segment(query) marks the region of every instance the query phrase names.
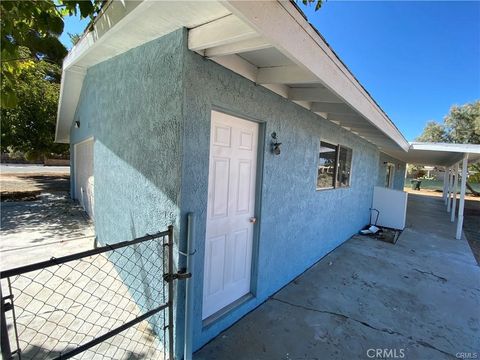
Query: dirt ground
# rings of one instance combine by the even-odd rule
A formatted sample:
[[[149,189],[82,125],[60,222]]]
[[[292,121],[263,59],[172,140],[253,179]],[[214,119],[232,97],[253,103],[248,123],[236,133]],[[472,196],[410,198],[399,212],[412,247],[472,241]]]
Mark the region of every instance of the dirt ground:
[[[480,266],[480,197],[476,197],[471,195],[466,195],[465,199],[464,220],[464,232],[478,265]],[[442,192],[433,190],[422,189],[420,191],[405,187],[404,191],[412,194],[428,196],[442,197]]]

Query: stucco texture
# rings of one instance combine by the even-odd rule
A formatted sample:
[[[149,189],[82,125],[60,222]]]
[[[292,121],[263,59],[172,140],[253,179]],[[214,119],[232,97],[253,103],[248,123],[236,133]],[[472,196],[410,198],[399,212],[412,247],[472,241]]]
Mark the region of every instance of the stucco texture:
[[[81,123],[80,129],[72,128],[71,137],[73,143],[94,135],[95,223],[98,240],[102,243],[112,243],[163,230],[170,224],[177,222],[179,210],[182,135],[182,101],[183,93],[182,76],[183,32],[180,30],[90,68],[84,82],[76,117]]]
[[[82,123],[79,129],[72,128],[71,138],[73,143],[94,135],[95,225],[100,243],[118,242],[164,229],[174,223],[179,247],[185,252],[187,213],[194,213],[196,250],[192,280],[194,285],[194,349],[197,349],[258,305],[368,223],[373,190],[378,181],[381,162],[378,149],[363,139],[223,67],[188,50],[186,30],[179,30],[91,68],[86,76],[76,117]],[[208,189],[210,118],[213,109],[225,112],[260,123],[257,207],[252,280],[252,298],[208,326],[202,326],[202,302],[204,251]],[[317,165],[320,141],[349,146],[353,151],[351,186],[346,188],[316,191]],[[178,359],[182,356],[184,307],[184,283],[179,281],[177,294],[176,351]],[[270,134],[275,131],[282,145],[282,155],[276,156],[270,152]],[[177,265],[182,268],[185,260],[180,256]]]
[[[368,223],[373,189],[377,180],[378,162],[378,152],[375,147],[360,138],[306,110],[234,73],[211,61],[207,60],[192,52],[185,51],[185,101],[184,110],[185,122],[182,193],[182,219],[187,212],[195,213],[197,250],[194,274],[195,301],[194,310],[194,348],[198,348],[241,317],[359,230]],[[224,109],[231,114],[258,121],[264,129],[264,138],[260,139],[259,149],[263,152],[263,168],[258,168],[258,176],[264,176],[258,199],[258,240],[255,245],[253,287],[254,297],[214,323],[202,328],[201,310],[207,201],[210,121],[212,109]],[[348,146],[353,149],[353,164],[350,188],[316,191],[317,163],[320,140]],[[270,150],[270,135],[275,130],[283,149],[280,156],[273,155]]]
[[[184,30],[179,30],[88,69],[83,85],[80,100],[75,117],[80,123],[80,128],[71,128],[71,140],[72,144],[89,137],[94,136],[94,154],[95,202],[94,206],[96,235],[100,244],[111,244],[166,230],[168,225],[173,224],[178,231],[182,157],[182,102],[183,96],[182,67],[184,40]],[[157,252],[162,246],[143,245],[121,251],[123,256],[112,255],[117,269],[138,305],[145,311],[163,303],[162,273],[151,274],[148,269],[162,266],[142,262],[137,252],[142,252],[143,261],[149,258],[161,263],[162,259]],[[161,318],[155,316],[149,320],[159,335],[163,333]]]

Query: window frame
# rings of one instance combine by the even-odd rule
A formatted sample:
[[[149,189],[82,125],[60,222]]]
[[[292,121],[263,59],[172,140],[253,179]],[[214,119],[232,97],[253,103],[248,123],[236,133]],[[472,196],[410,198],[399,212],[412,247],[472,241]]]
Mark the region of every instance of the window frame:
[[[338,151],[337,160],[336,179],[335,184],[337,185],[338,182],[339,186],[335,186],[335,188],[347,188],[351,187],[351,176],[353,164],[353,149],[349,147],[342,145],[338,145],[337,147]],[[338,180],[340,164],[340,152],[342,148],[347,150],[347,154],[349,150],[350,152],[350,167],[348,173],[348,182],[347,180],[348,185],[341,185],[341,182],[339,181]]]
[[[336,179],[338,160],[338,145],[336,145],[332,143],[324,141],[320,141],[320,147],[318,150],[317,160],[316,173],[316,190],[326,190],[335,189]],[[326,145],[326,147],[328,147],[334,149],[335,153],[335,160],[333,168],[333,172],[332,183],[330,186],[320,187],[318,185],[318,175],[320,164],[320,150],[322,146],[322,143]]]
[[[326,141],[320,141],[320,146],[317,157],[316,176],[316,191],[320,191],[336,189],[349,188],[351,187],[352,172],[354,155],[353,149],[347,146]],[[318,174],[320,163],[319,165],[320,157],[320,148],[322,147],[322,143],[328,147],[335,148],[335,159],[333,179],[332,186],[322,187],[318,187]],[[346,151],[350,150],[351,154],[350,166],[349,173],[348,181],[348,185],[342,185],[338,180],[340,160],[340,149],[343,148],[348,150]]]

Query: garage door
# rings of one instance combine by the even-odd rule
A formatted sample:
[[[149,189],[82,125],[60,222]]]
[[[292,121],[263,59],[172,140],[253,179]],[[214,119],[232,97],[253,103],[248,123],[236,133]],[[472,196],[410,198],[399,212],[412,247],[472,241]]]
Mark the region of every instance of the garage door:
[[[74,150],[74,169],[75,183],[74,181],[75,189],[74,197],[81,205],[93,220],[94,188],[93,163],[93,147],[94,141],[91,139],[75,145]]]

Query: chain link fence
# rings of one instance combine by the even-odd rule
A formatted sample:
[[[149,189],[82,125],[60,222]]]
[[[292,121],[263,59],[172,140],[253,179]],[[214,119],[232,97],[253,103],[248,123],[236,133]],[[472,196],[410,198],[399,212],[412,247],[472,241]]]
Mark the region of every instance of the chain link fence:
[[[131,241],[103,247],[7,271],[1,272],[2,308],[2,354],[13,359],[114,359],[171,359],[171,342],[173,338],[173,320],[169,316],[172,300],[168,283],[172,269],[171,249],[172,245],[172,227],[167,231],[145,236]]]

